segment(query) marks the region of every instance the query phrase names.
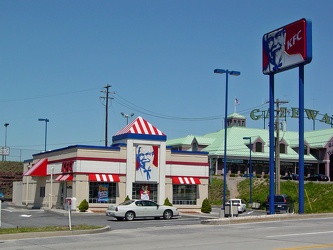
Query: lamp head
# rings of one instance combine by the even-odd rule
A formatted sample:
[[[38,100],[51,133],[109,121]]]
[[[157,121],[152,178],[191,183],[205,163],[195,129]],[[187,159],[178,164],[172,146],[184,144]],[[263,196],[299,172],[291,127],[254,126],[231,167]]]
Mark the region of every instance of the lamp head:
[[[240,74],[240,72],[238,71],[230,71],[229,74],[235,76],[239,76]]]
[[[226,70],[222,69],[215,69],[214,72],[215,73],[219,74],[223,74],[227,72]]]
[[[234,76],[239,76],[240,74],[240,72],[238,71],[232,71],[221,69],[216,69],[215,68],[214,73],[220,74],[224,74],[224,73]]]
[[[49,122],[49,119],[45,118],[46,119],[42,118],[39,118],[38,121],[42,121]]]
[[[4,125],[5,127],[9,126],[9,123],[5,123]]]

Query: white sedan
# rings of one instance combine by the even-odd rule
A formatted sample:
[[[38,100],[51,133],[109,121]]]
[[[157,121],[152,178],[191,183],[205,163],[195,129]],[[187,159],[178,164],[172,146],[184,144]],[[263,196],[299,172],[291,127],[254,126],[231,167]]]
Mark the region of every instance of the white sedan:
[[[230,205],[231,201],[233,206],[237,206],[238,212],[241,213],[246,212],[246,207],[247,207],[245,203],[240,199],[231,199],[226,203],[229,205]]]
[[[156,219],[162,217],[165,219],[170,219],[173,217],[179,216],[179,212],[178,209],[172,206],[159,205],[153,201],[147,200],[128,200],[118,205],[110,205],[106,211],[106,215],[117,219],[118,220],[122,220],[125,218],[128,222],[136,218],[152,217]]]

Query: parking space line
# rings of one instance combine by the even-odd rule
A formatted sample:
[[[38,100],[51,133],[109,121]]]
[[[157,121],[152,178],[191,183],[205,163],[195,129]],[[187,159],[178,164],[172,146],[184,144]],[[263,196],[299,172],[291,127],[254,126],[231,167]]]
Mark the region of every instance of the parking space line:
[[[278,248],[274,250],[291,250],[306,249],[325,249],[329,247],[332,247],[333,245],[333,244],[320,244],[320,245],[304,246],[295,247],[287,248]]]
[[[278,235],[274,235],[266,236],[267,238],[271,238],[286,237],[300,236],[305,235],[310,235],[325,234],[333,233],[333,231],[326,231],[322,232],[312,232],[306,233],[290,234]]]

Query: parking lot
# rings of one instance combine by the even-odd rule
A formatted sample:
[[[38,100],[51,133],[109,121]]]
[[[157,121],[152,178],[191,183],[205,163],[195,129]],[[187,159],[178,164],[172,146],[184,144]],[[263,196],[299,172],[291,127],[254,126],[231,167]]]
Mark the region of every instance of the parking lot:
[[[154,226],[177,225],[186,225],[201,224],[202,220],[212,219],[216,219],[220,217],[220,208],[214,206],[211,213],[207,214],[196,212],[192,212],[186,211],[182,212],[180,217],[169,220],[159,219],[161,220],[147,219],[137,219],[132,222],[122,221],[118,221],[115,219],[108,217],[103,213],[89,213],[71,212],[71,225],[83,225],[110,226],[114,230],[118,229],[131,228]],[[2,205],[1,228],[33,227],[58,226],[64,226],[69,225],[69,218],[68,211],[54,209],[50,210],[38,209],[28,209],[20,207],[11,206],[10,204],[5,202]],[[262,211],[248,210],[244,213],[239,215],[239,217],[244,217],[254,215],[259,215],[265,213]]]

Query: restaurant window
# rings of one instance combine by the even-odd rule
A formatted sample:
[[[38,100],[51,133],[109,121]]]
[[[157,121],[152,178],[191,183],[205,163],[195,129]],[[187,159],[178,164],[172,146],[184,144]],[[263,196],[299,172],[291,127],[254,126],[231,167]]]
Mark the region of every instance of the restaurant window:
[[[175,205],[196,205],[197,203],[197,185],[173,185],[173,202],[171,202]]]
[[[89,203],[111,203],[115,204],[116,202],[116,197],[117,191],[116,193],[117,187],[117,183],[113,182],[90,182],[89,185]]]
[[[132,192],[132,198],[135,199],[142,199],[151,200],[157,202],[158,199],[157,184],[151,184],[137,183],[133,183]]]
[[[43,187],[40,187],[40,197],[43,198],[45,197],[45,186],[41,186]]]

